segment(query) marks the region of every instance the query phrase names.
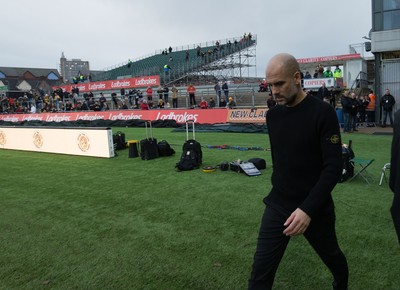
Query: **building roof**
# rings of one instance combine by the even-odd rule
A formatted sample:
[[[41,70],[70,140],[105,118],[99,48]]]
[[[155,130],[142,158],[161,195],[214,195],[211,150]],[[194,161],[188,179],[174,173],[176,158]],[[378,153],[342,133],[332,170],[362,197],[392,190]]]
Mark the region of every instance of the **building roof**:
[[[26,72],[30,72],[33,75],[38,78],[41,77],[47,77],[50,73],[54,73],[57,77],[61,78],[61,77],[57,69],[43,68],[31,68],[11,67],[0,67],[0,72],[1,72],[7,77],[23,77],[23,76]]]

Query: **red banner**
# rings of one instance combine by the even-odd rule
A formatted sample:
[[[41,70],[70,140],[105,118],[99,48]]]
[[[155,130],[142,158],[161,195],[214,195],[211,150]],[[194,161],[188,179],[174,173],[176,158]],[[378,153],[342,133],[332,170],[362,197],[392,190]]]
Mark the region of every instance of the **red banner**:
[[[0,115],[0,120],[12,122],[33,121],[58,122],[63,122],[82,120],[94,121],[97,120],[147,120],[174,120],[178,123],[184,123],[189,120],[192,120],[197,123],[206,124],[226,123],[229,110],[224,108],[222,109],[199,109],[159,110],[119,110],[99,112],[88,112],[84,111],[67,113],[67,112],[32,114],[14,114]]]
[[[138,88],[152,86],[150,87],[160,86],[160,78],[157,74],[153,76],[147,76],[135,78],[130,78],[117,80],[113,80],[94,82],[81,83],[63,86],[59,86],[65,91],[71,92],[73,86],[79,89],[79,92],[83,92],[96,91],[119,90],[123,88],[127,89],[130,88]],[[53,91],[54,90],[60,87],[53,87]]]
[[[344,60],[353,59],[357,59],[361,58],[361,55],[359,54],[345,54],[347,55],[328,56],[323,57],[319,57],[307,58],[297,59],[297,62],[301,64],[306,63],[316,63],[330,61]]]

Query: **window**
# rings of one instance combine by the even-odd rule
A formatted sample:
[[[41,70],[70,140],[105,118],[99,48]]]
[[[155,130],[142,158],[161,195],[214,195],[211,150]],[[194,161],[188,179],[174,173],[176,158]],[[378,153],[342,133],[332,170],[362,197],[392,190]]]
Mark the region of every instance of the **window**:
[[[6,78],[5,74],[0,71],[0,80],[2,78]]]
[[[383,10],[385,11],[389,10],[400,9],[400,0],[386,0],[384,1],[383,2]]]
[[[387,30],[400,29],[400,10],[391,10],[393,11],[388,11],[383,13],[383,30]]]
[[[47,78],[50,80],[58,80],[59,79],[57,75],[52,72],[48,74]]]

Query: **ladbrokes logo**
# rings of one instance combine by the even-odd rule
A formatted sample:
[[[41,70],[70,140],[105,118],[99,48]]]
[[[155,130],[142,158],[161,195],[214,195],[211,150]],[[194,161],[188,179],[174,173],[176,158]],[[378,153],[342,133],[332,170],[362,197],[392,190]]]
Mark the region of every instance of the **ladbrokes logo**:
[[[6,143],[6,134],[2,131],[0,131],[0,145],[5,145]]]
[[[167,114],[164,114],[160,112],[158,112],[156,119],[157,120],[174,120],[178,123],[184,123],[188,121],[192,121],[197,122],[197,120],[198,114],[189,114],[186,112],[182,114],[178,114],[174,112],[171,112]]]
[[[90,147],[90,142],[88,137],[83,133],[80,133],[77,139],[78,148],[79,147],[81,151],[86,152]]]
[[[35,133],[34,131],[33,137],[33,141],[34,145],[38,148],[41,148],[43,144],[43,138],[41,134],[37,131]]]

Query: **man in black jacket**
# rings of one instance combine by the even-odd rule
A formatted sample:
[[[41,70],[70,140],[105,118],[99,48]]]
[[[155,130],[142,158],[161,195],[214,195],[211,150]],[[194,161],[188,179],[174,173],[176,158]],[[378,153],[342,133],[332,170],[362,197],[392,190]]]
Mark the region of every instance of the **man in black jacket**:
[[[271,59],[267,66],[266,75],[268,83],[278,105],[270,109],[267,114],[267,123],[270,141],[273,167],[271,192],[263,199],[266,206],[262,219],[252,271],[249,281],[248,289],[272,289],[275,274],[291,237],[303,235],[314,249],[331,272],[334,280],[333,285],[334,289],[347,289],[348,279],[348,268],[346,258],[339,247],[336,236],[334,203],[331,194],[342,172],[341,140],[339,127],[335,111],[329,104],[311,96],[307,96],[301,87],[301,81],[299,65],[294,57],[288,54],[278,54]]]
[[[391,161],[389,185],[394,194],[394,196],[391,208],[391,212],[396,232],[398,237],[399,242],[400,244],[400,173],[399,175],[400,169],[400,156],[399,152],[400,144],[400,110],[398,110],[395,115],[394,131],[392,143],[391,154]]]
[[[385,95],[382,96],[380,103],[383,110],[383,116],[382,123],[382,127],[386,127],[387,116],[389,115],[390,123],[393,128],[393,119],[392,112],[395,101],[394,97],[390,94],[390,90],[386,88]]]

